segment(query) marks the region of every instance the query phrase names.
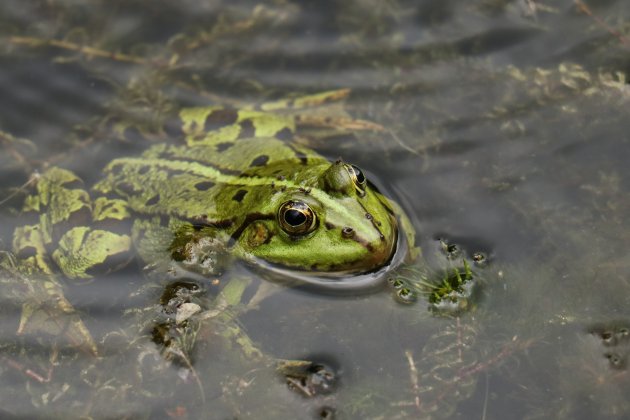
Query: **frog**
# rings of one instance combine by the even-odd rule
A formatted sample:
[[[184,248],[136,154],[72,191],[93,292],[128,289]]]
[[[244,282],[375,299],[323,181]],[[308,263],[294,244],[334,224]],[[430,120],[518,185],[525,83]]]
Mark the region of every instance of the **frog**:
[[[407,218],[369,182],[361,169],[340,159],[333,162],[307,148],[290,142],[295,130],[294,118],[263,111],[236,110],[219,107],[184,108],[179,114],[186,144],[159,143],[138,156],[115,159],[104,168],[102,177],[88,193],[79,177],[64,168],[52,167],[41,175],[34,194],[26,199],[23,212],[37,217],[36,223],[19,227],[14,234],[13,245],[18,257],[44,272],[51,273],[58,269],[69,279],[91,279],[103,266],[108,271],[124,266],[134,248],[146,263],[158,249],[194,272],[209,273],[213,271],[201,253],[222,250],[259,267],[264,264],[327,277],[349,276],[374,271],[390,262],[399,242],[400,218]]]
[[[377,288],[386,282],[384,273],[405,261],[416,258],[415,233],[411,221],[398,204],[381,193],[358,166],[340,159],[330,160],[299,140],[297,129],[298,116],[280,109],[327,101],[339,92],[325,92],[300,98],[248,107],[207,106],[184,108],[162,128],[164,139],[149,145],[140,155],[117,157],[103,168],[101,178],[87,187],[78,175],[61,167],[50,167],[38,177],[33,193],[25,199],[23,211],[34,222],[17,228],[13,236],[13,249],[24,271],[62,277],[71,281],[87,281],[105,276],[139,259],[148,271],[176,277],[191,276],[207,281],[222,274],[227,261],[238,260],[270,277],[290,279],[294,283],[320,291],[357,293]],[[122,125],[112,128],[121,134],[130,128]]]

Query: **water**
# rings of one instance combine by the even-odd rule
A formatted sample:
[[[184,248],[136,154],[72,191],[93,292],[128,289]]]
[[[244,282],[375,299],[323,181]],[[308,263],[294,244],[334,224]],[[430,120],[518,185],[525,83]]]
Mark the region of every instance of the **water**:
[[[9,194],[45,165],[60,164],[75,171],[89,184],[112,157],[138,152],[134,144],[98,139],[98,122],[108,115],[146,121],[162,109],[217,101],[252,101],[299,92],[352,88],[345,106],[350,115],[384,125],[386,132],[359,132],[356,139],[336,136],[317,140],[318,150],[334,159],[339,156],[360,166],[393,194],[413,219],[427,262],[438,264],[437,238],[445,238],[469,251],[488,252],[492,263],[481,272],[481,293],[473,308],[454,318],[431,315],[424,300],[409,306],[397,304],[388,291],[361,296],[335,298],[282,287],[238,320],[258,347],[276,358],[316,360],[336,371],[339,379],[332,392],[308,399],[289,389],[269,365],[241,363],[214,335],[210,321],[201,328],[192,356],[193,371],[164,363],[137,325],[144,315],[124,313],[128,308],[150,308],[162,291],[156,288],[128,297],[145,283],[134,266],[104,281],[66,288],[66,296],[81,313],[90,332],[99,339],[100,359],[72,348],[56,348],[45,335],[15,337],[20,314],[16,287],[3,284],[0,408],[4,416],[91,417],[323,418],[330,411],[340,418],[624,418],[630,413],[628,372],[629,342],[624,332],[630,324],[628,282],[629,147],[627,109],[630,96],[627,74],[630,65],[628,25],[630,5],[623,1],[351,1],[253,2],[249,1],[125,2],[28,1],[4,0],[0,6],[0,130],[25,141],[0,141],[0,189],[2,196],[0,236],[7,243],[20,218],[16,211],[23,196]],[[47,40],[49,46],[33,45],[33,40]]]

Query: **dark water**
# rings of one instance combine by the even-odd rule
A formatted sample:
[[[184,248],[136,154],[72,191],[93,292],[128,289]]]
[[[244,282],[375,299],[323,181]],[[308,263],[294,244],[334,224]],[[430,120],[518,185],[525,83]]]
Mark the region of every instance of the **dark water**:
[[[320,152],[356,163],[386,187],[412,217],[428,264],[439,260],[436,238],[445,238],[468,250],[489,253],[491,264],[481,271],[481,293],[471,309],[454,318],[431,315],[423,298],[413,305],[398,305],[389,292],[339,298],[283,288],[240,317],[239,324],[262,350],[276,358],[317,360],[337,372],[338,381],[332,392],[308,399],[291,390],[270,366],[242,363],[223,345],[206,340],[192,350],[192,369],[161,362],[153,343],[136,328],[129,309],[148,307],[161,293],[153,289],[128,297],[146,283],[135,268],[85,286],[67,285],[66,294],[100,345],[99,359],[40,335],[15,336],[21,313],[14,284],[3,282],[0,352],[0,412],[3,416],[169,418],[323,418],[331,412],[339,418],[621,418],[630,417],[630,340],[626,331],[630,324],[630,232],[626,221],[630,208],[630,125],[628,121],[630,52],[630,3],[622,1],[502,1],[498,0],[352,1],[30,1],[4,0],[0,6],[0,132],[1,238],[9,244],[23,194],[11,195],[35,171],[53,164],[69,167],[90,184],[112,157],[136,153],[140,148],[133,143],[101,140],[98,123],[109,116],[150,121],[154,112],[187,105],[237,101],[250,102],[298,93],[351,88],[345,108],[352,117],[373,121],[387,128],[384,132],[359,131],[354,138],[334,136],[317,142]]]

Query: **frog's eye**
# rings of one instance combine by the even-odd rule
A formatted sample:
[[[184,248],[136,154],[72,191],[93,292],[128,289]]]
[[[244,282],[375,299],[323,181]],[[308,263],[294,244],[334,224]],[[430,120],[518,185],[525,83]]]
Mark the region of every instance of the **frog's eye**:
[[[304,235],[313,231],[316,226],[316,217],[315,213],[306,203],[299,201],[287,201],[281,205],[278,211],[278,220],[280,225],[284,231],[291,235]]]
[[[364,196],[367,183],[366,177],[363,173],[360,168],[355,165],[346,165],[346,168],[351,178],[359,196]]]

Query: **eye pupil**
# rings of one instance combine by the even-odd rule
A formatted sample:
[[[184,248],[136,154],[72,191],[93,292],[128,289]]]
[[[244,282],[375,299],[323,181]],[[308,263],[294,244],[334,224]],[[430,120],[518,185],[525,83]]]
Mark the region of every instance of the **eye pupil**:
[[[362,171],[357,166],[353,165],[351,165],[352,168],[354,172],[356,179],[359,184],[364,184],[366,181],[366,179]]]
[[[366,193],[367,180],[363,172],[356,165],[346,164],[345,167],[353,183],[357,193],[359,197],[364,197]]]
[[[298,210],[294,209],[288,209],[284,214],[284,218],[287,223],[292,226],[296,227],[301,225],[305,223],[307,219],[306,215],[302,212]]]
[[[297,237],[305,235],[313,231],[317,225],[317,220],[315,212],[304,202],[295,200],[291,200],[282,204],[279,209],[277,216],[280,227],[287,233],[293,237]]]

